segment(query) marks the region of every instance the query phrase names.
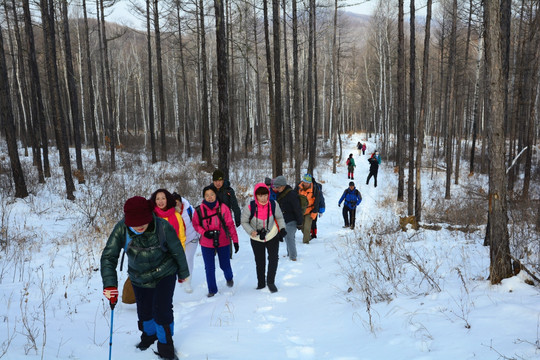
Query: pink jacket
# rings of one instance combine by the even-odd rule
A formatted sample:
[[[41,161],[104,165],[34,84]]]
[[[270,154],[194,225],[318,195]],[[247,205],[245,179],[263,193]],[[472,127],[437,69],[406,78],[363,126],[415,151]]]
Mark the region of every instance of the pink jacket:
[[[217,213],[218,205],[213,209],[211,209],[202,202],[199,208],[202,218],[202,222],[199,218],[199,211],[194,211],[192,222],[194,229],[201,235],[200,242],[201,246],[212,248],[214,247],[213,240],[204,236],[205,231],[212,230],[219,230],[219,247],[227,246],[230,245],[230,240],[227,235],[227,233],[223,228],[221,220],[218,218]],[[234,221],[233,221],[230,209],[224,204],[218,202],[220,213],[224,221],[233,242],[238,244],[238,237]]]

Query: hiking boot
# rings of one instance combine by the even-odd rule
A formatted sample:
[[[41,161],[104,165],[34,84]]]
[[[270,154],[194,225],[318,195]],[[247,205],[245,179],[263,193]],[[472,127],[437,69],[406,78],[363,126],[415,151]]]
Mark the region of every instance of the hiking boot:
[[[156,334],[152,335],[148,335],[145,333],[144,332],[141,336],[141,342],[135,346],[142,351],[146,350],[157,340],[157,336]]]
[[[351,225],[350,228],[354,230],[355,226],[353,225]]]
[[[347,225],[345,225],[341,228],[348,228],[351,226]]]
[[[255,288],[258,290],[260,290],[266,287],[266,285],[264,284],[257,284],[259,285]]]
[[[158,350],[158,351],[154,353],[159,356],[160,359],[173,360],[178,360],[178,358],[175,353],[174,345],[172,343],[168,343],[164,344],[159,342],[157,346]]]
[[[227,281],[227,286],[229,287],[233,287],[234,283],[234,282],[232,279]]]
[[[209,298],[214,296],[216,294],[214,293],[208,293],[207,296]]]
[[[273,293],[274,293],[278,291],[277,286],[276,288],[275,284],[268,284],[268,288],[272,294]]]

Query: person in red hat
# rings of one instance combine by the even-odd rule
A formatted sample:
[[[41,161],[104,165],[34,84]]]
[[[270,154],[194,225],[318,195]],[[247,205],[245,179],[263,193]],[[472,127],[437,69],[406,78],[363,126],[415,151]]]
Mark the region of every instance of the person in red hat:
[[[142,333],[140,343],[136,346],[141,350],[146,350],[158,339],[157,354],[164,359],[177,359],[173,343],[174,327],[173,306],[172,302],[176,280],[181,283],[189,276],[189,272],[184,250],[174,228],[165,220],[154,216],[151,202],[141,196],[135,196],[127,200],[124,206],[124,218],[117,223],[109,237],[101,256],[101,274],[104,288],[103,294],[113,306],[118,302],[118,282],[116,269],[122,248],[128,259],[128,274],[133,286],[137,306],[138,326]],[[124,258],[122,254],[121,269]]]

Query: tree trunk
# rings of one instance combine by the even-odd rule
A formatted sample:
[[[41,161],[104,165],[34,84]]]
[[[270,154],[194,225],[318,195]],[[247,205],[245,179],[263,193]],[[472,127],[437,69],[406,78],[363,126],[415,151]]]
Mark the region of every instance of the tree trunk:
[[[282,105],[281,80],[281,64],[280,35],[280,0],[272,0],[273,32],[273,44],[274,66],[274,72],[275,80],[274,93],[275,97],[274,106],[273,138],[272,140],[273,178],[283,174],[283,141],[282,116],[283,112]]]
[[[416,60],[415,41],[415,4],[414,0],[410,0],[410,60],[409,64],[410,72],[409,85],[410,83],[409,98],[409,111],[408,115],[409,121],[409,139],[408,143],[409,147],[409,158],[407,202],[408,206],[408,215],[411,216],[414,212],[414,159],[415,132],[416,120],[416,106],[415,102],[416,90],[416,73],[415,64]]]
[[[151,32],[151,19],[150,0],[146,0],[146,14],[147,36],[147,44],[148,66],[148,120],[150,137],[151,153],[151,162],[156,164],[157,160],[157,154],[155,134],[155,128],[154,93],[152,59]]]
[[[510,255],[508,230],[506,181],[505,160],[504,102],[504,91],[503,56],[501,46],[500,8],[499,1],[489,1],[484,3],[485,11],[486,57],[488,84],[488,131],[490,164],[489,169],[489,205],[488,209],[489,221],[488,225],[490,252],[490,280],[492,284],[498,284],[503,279],[512,276],[512,269]]]
[[[297,6],[297,0],[292,0],[292,17],[293,47],[292,51],[293,65],[293,121],[295,125],[295,142],[294,146],[295,160],[295,183],[300,180],[301,168],[302,164],[301,143],[300,134],[301,130],[300,97],[299,72],[298,57],[298,29]]]
[[[416,179],[415,196],[415,215],[417,222],[420,222],[422,218],[422,188],[421,175],[422,159],[424,144],[425,123],[427,102],[429,68],[429,57],[431,29],[431,22],[432,0],[428,0],[427,5],[427,10],[425,28],[424,48],[422,74],[422,86],[420,104],[420,109],[417,136],[417,146],[415,170]]]
[[[449,55],[447,79],[446,84],[444,113],[446,128],[445,153],[446,165],[445,199],[451,199],[451,181],[452,169],[454,132],[455,112],[455,106],[454,102],[455,94],[455,62],[457,43],[457,0],[453,0],[452,13],[452,20],[450,37],[449,42]]]
[[[158,91],[158,112],[160,120],[161,133],[161,161],[167,162],[166,128],[166,123],[165,119],[166,115],[165,110],[165,101],[164,92],[163,73],[161,43],[161,37],[159,21],[159,15],[158,0],[153,0],[154,29],[156,52],[157,83]]]
[[[83,7],[84,25],[85,58],[86,70],[86,87],[88,90],[88,97],[89,101],[88,106],[88,110],[92,132],[92,139],[94,148],[94,152],[96,160],[96,167],[100,169],[101,165],[99,150],[99,140],[97,132],[95,110],[95,99],[93,82],[91,54],[90,49],[89,30],[87,13],[86,4],[86,0],[82,0]]]
[[[218,154],[218,166],[224,173],[226,178],[229,178],[229,150],[230,142],[229,135],[230,131],[229,126],[229,104],[228,87],[227,83],[228,79],[228,60],[225,19],[225,8],[222,0],[214,0],[216,28],[216,38],[217,72],[219,117]]]
[[[202,81],[201,86],[202,93],[201,106],[201,113],[202,131],[201,135],[202,151],[202,159],[209,167],[212,163],[211,157],[210,138],[209,119],[208,86],[207,81],[208,77],[207,72],[206,39],[204,18],[204,4],[203,0],[199,0],[199,5],[200,38],[201,68],[201,74],[200,76]]]
[[[43,155],[43,167],[44,177],[51,177],[50,165],[48,155],[48,139],[46,125],[46,118],[43,103],[39,72],[37,63],[33,29],[29,4],[29,0],[22,0],[24,16],[25,29],[28,51],[28,66],[30,70],[30,85],[32,104],[32,113],[33,129],[37,136],[39,133]]]
[[[405,69],[404,38],[404,7],[403,0],[398,0],[398,62],[397,71],[398,85],[397,92],[398,96],[397,127],[397,147],[395,150],[397,154],[398,178],[398,186],[397,201],[404,201],[404,171],[406,154],[405,147],[406,120],[405,105],[405,71],[402,69]]]
[[[75,74],[73,66],[68,14],[67,6],[67,0],[62,0],[61,4],[62,8],[64,42],[65,46],[65,61],[67,76],[67,82],[69,97],[69,101],[73,125],[74,138],[77,170],[83,175],[84,171],[82,160],[81,146],[80,125],[81,121],[79,107]],[[79,184],[85,183],[84,176],[77,176]]]
[[[17,146],[17,142],[11,101],[7,70],[7,65],[5,59],[3,37],[1,24],[0,26],[0,124],[2,124],[8,147],[8,153],[10,158],[10,162],[15,188],[15,197],[20,198],[25,198],[28,194],[23,172],[18,153]]]
[[[67,142],[67,131],[60,100],[59,83],[56,53],[56,48],[55,23],[54,4],[52,0],[40,0],[41,14],[43,27],[44,43],[48,82],[51,104],[52,115],[53,117],[56,141],[61,165],[63,170],[66,187],[67,199],[71,200],[75,199],[74,193],[75,189],[72,176],[70,163],[69,150]]]

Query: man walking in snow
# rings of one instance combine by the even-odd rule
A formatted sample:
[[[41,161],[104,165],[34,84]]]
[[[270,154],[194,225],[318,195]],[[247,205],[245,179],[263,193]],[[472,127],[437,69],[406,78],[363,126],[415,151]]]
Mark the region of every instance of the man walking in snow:
[[[219,202],[224,204],[228,206],[231,211],[234,215],[235,226],[239,228],[241,221],[241,210],[238,204],[234,189],[231,186],[229,180],[225,180],[224,172],[218,169],[213,172],[213,183],[209,186],[212,186]]]
[[[302,228],[303,216],[298,195],[287,183],[285,176],[280,175],[273,180],[272,187],[277,195],[277,201],[282,211],[286,226],[287,235],[284,240],[285,240],[287,247],[287,253],[291,261],[297,261],[297,253],[295,239],[295,235],[297,228]]]
[[[369,185],[369,180],[370,182],[371,177],[374,177],[374,187],[377,187],[377,179],[379,164],[381,163],[381,159],[379,154],[376,150],[368,160],[369,164],[370,162],[370,167],[369,174],[366,181],[366,185]]]
[[[345,202],[342,213],[344,220],[344,228],[348,228],[355,229],[355,220],[356,210],[357,206],[361,203],[362,199],[361,193],[355,188],[355,184],[351,181],[348,188],[345,190],[338,203],[338,207],[340,207],[342,202]]]

